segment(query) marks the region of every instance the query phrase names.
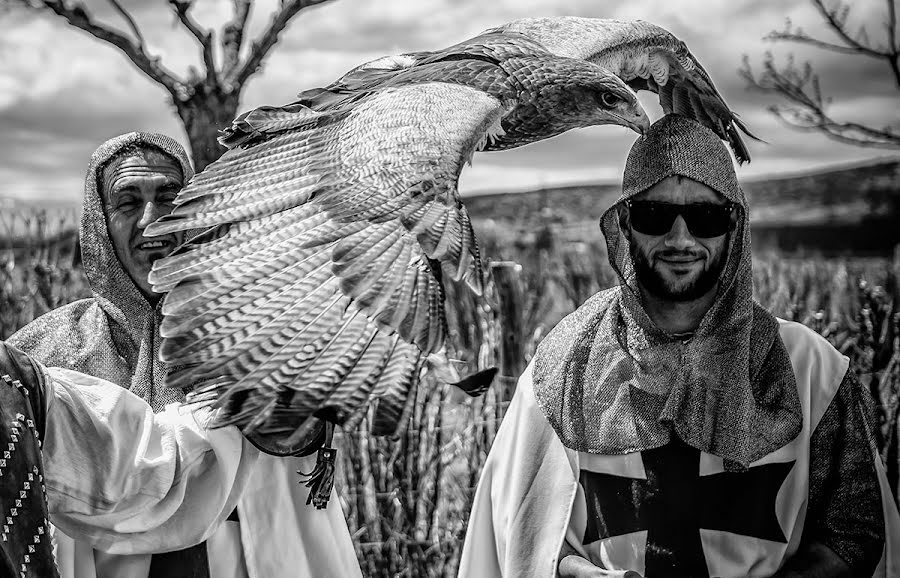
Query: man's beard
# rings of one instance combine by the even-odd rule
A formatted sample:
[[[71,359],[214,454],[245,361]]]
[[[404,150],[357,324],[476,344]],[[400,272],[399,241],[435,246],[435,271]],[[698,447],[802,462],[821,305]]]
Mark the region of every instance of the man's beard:
[[[640,284],[645,290],[659,298],[675,302],[687,302],[695,300],[705,295],[716,286],[727,261],[726,256],[728,252],[725,248],[717,254],[710,255],[710,260],[707,267],[689,283],[683,284],[670,282],[654,269],[646,254],[632,244],[631,249],[631,255],[635,273]],[[663,252],[658,255],[685,255],[690,252]]]

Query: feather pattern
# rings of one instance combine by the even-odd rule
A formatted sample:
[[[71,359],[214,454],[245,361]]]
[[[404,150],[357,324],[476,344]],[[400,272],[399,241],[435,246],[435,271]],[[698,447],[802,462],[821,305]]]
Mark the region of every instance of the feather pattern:
[[[421,55],[417,63],[401,57],[358,69],[331,87],[304,92],[300,100],[284,107],[262,107],[239,116],[220,139],[231,149],[192,180],[177,197],[175,210],[146,229],[147,236],[204,229],[172,255],[155,263],[150,278],[156,290],[168,292],[163,305],[161,357],[171,364],[170,386],[194,388],[193,398],[222,408],[217,422],[297,441],[316,417],[353,425],[370,409],[374,431],[391,433],[410,411],[414,389],[427,356],[442,351],[447,337],[443,284],[446,278],[480,290],[483,271],[475,235],[456,188],[460,171],[477,149],[506,132],[512,146],[539,140],[578,126],[613,123],[637,126],[648,122],[629,88],[619,79],[588,62],[553,56],[529,39],[493,34],[483,40]],[[603,92],[616,96],[615,111],[597,105]]]
[[[704,124],[729,143],[739,163],[749,162],[750,155],[740,133],[759,141],[728,106],[714,85],[709,75],[683,41],[663,28],[647,22],[575,17],[523,18],[484,32],[482,36],[497,34],[515,35],[535,41],[550,52],[559,56],[583,59],[598,65],[618,76],[636,90],[643,89],[657,92],[664,112],[683,114]],[[394,66],[404,65],[411,66],[420,56],[417,52],[393,59]],[[503,148],[502,144],[489,149]],[[673,99],[673,92],[681,94]]]

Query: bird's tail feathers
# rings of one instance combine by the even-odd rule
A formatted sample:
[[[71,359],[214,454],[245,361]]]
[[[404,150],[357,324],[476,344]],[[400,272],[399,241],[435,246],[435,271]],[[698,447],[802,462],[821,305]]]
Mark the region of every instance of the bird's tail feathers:
[[[728,140],[735,152],[735,156],[739,163],[750,162],[750,157],[748,149],[740,136],[741,133],[758,142],[768,144],[767,142],[749,130],[745,123],[738,118],[736,114],[732,113],[733,118],[732,122],[727,131],[728,136]]]
[[[463,376],[460,369],[454,366],[464,363],[460,361],[450,360],[445,349],[441,350],[426,357],[427,364],[426,369],[430,375],[439,382],[454,386],[464,393],[467,397],[477,397],[485,393],[490,387],[498,371],[498,367],[490,367]]]

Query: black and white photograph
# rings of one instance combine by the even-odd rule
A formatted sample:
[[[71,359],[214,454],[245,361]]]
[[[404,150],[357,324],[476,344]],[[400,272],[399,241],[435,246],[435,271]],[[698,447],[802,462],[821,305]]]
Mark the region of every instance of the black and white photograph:
[[[445,578],[900,577],[900,0],[621,1],[545,0],[0,0],[0,529],[0,578]]]

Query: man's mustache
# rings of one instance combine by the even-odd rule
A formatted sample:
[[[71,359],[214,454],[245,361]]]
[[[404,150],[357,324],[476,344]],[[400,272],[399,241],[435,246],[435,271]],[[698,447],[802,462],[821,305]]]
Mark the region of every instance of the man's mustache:
[[[658,258],[673,259],[696,259],[703,258],[704,253],[697,251],[680,251],[664,250],[654,254],[654,257]]]

